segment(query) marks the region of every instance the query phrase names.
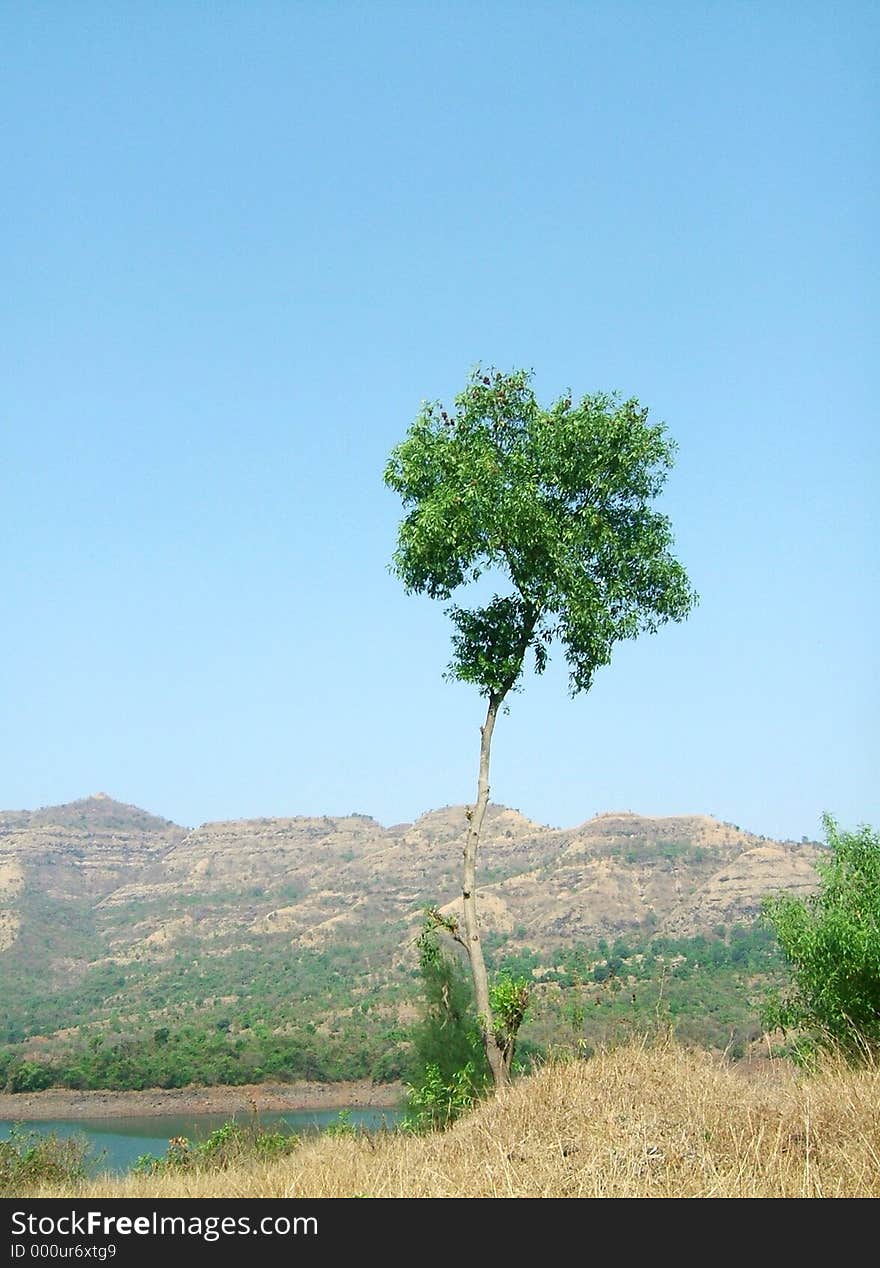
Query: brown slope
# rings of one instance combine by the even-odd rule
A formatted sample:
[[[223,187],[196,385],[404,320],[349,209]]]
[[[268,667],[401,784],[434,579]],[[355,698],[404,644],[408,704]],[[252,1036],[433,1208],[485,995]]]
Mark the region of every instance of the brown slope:
[[[48,903],[89,908],[126,881],[132,874],[153,875],[163,856],[186,835],[186,829],[101,794],[71,803],[32,811],[0,812],[0,952],[14,947],[26,922],[57,918],[57,911],[46,908]]]
[[[0,949],[9,945],[29,909],[23,897],[29,890],[89,906],[96,942],[83,958],[165,959],[180,948],[199,946],[207,955],[283,934],[293,946],[312,947],[373,936],[375,931],[412,928],[426,904],[455,909],[466,820],[463,805],[429,812],[413,823],[386,828],[366,816],[284,818],[208,823],[191,832],[102,796],[43,811],[0,814]],[[657,818],[618,813],[601,815],[573,829],[553,830],[501,805],[489,809],[479,863],[481,915],[485,928],[542,949],[614,935],[636,928],[684,935],[754,917],[765,892],[803,892],[815,884],[816,847],[769,841],[705,816]]]
[[[387,829],[366,816],[305,817],[208,823],[193,831],[163,857],[161,873],[136,874],[99,903],[109,949],[114,955],[169,956],[179,942],[192,940],[197,925],[198,936],[218,950],[232,942],[285,933],[295,945],[316,946],[403,919],[453,894],[458,886],[458,865],[467,822],[463,805],[427,813],[414,823]],[[506,807],[492,806],[488,815],[483,857],[486,875],[508,876],[542,858],[540,841],[550,832]]]
[[[815,887],[816,846],[770,842],[703,815],[656,819],[617,813],[601,815],[576,829],[549,833],[537,842],[544,860],[529,870],[479,890],[484,928],[502,934],[513,934],[535,948],[549,950],[574,942],[615,936],[633,929],[685,936],[709,930],[717,923],[734,924],[754,918],[765,894],[779,891],[802,892]],[[461,905],[457,897],[443,909],[449,913],[457,913]]]

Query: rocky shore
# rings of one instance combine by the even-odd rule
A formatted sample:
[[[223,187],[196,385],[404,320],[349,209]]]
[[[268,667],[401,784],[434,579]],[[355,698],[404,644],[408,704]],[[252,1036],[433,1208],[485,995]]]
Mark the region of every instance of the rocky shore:
[[[217,1114],[240,1117],[260,1113],[351,1107],[397,1108],[403,1103],[404,1089],[401,1083],[379,1084],[361,1081],[326,1084],[314,1082],[203,1087],[192,1086],[176,1089],[148,1089],[140,1091],[77,1091],[55,1088],[33,1093],[0,1093],[0,1119],[44,1121],[50,1120],[154,1116],[188,1114]]]

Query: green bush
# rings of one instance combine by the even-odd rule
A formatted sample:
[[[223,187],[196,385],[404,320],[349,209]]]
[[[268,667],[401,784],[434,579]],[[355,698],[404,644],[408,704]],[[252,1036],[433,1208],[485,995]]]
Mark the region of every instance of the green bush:
[[[419,938],[420,966],[424,994],[420,1019],[411,1030],[410,1083],[421,1087],[429,1069],[435,1066],[445,1086],[451,1087],[455,1077],[468,1067],[475,1094],[488,1083],[489,1072],[472,1001],[472,987],[463,966],[440,946],[437,930],[428,922]]]
[[[325,1128],[324,1135],[334,1138],[350,1137],[359,1135],[359,1129],[352,1121],[352,1113],[350,1109],[343,1109],[338,1112],[336,1120]]]
[[[454,1072],[450,1079],[443,1076],[438,1065],[429,1064],[419,1085],[407,1085],[408,1102],[402,1125],[403,1130],[414,1132],[441,1130],[448,1126],[458,1117],[473,1106],[477,1098],[474,1080],[475,1070],[469,1061],[462,1069]]]
[[[137,1159],[133,1169],[137,1174],[158,1174],[183,1171],[210,1171],[225,1170],[240,1163],[269,1160],[293,1151],[299,1145],[299,1138],[294,1134],[266,1130],[257,1123],[246,1126],[230,1121],[217,1128],[204,1142],[194,1142],[186,1137],[173,1137],[164,1156],[158,1158],[150,1154],[143,1155]]]
[[[54,1080],[55,1071],[49,1065],[32,1061],[24,1061],[12,1068],[8,1078],[8,1087],[11,1092],[29,1092],[43,1090],[51,1086]]]
[[[81,1138],[59,1138],[54,1132],[47,1135],[31,1132],[25,1133],[13,1127],[8,1140],[0,1141],[0,1196],[21,1196],[27,1191],[46,1183],[75,1183],[84,1177],[90,1152],[89,1143]]]
[[[820,880],[818,892],[804,899],[785,896],[765,900],[764,913],[773,926],[792,973],[789,989],[770,999],[763,1013],[766,1025],[804,1032],[818,1045],[843,1050],[851,1059],[866,1059],[880,1054],[880,836],[866,825],[853,832],[842,832],[831,815],[823,816],[830,856],[817,863]]]
[[[471,986],[462,965],[442,949],[436,924],[429,915],[418,941],[424,995],[421,1020],[411,1029],[410,1080],[407,1084],[407,1106],[402,1125],[406,1131],[423,1131],[444,1128],[483,1094],[489,1082],[489,1070],[472,1002]]]

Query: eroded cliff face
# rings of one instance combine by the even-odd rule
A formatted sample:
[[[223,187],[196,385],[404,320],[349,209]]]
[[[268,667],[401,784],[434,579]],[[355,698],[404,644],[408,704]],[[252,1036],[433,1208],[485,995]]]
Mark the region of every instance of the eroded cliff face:
[[[523,942],[541,949],[617,935],[638,927],[681,937],[708,931],[718,923],[731,924],[755,918],[767,893],[808,891],[816,887],[817,845],[770,842],[703,815],[656,819],[628,814],[603,814],[575,829],[546,833],[529,844],[540,845],[544,859],[536,866],[481,890],[484,927],[501,932],[522,931]],[[461,904],[456,898],[445,906],[446,913],[456,912]]]
[[[366,816],[281,818],[207,823],[192,832],[101,795],[39,812],[0,812],[0,964],[29,935],[38,942],[40,929],[52,924],[50,967],[55,977],[80,973],[90,964],[165,961],[177,954],[212,956],[281,936],[295,947],[318,949],[342,941],[354,945],[377,930],[408,943],[426,904],[456,911],[466,819],[464,806],[428,812],[414,823],[386,828]],[[815,887],[817,846],[768,841],[705,816],[649,818],[627,813],[603,814],[571,830],[546,828],[510,808],[491,806],[478,865],[482,925],[542,951],[640,928],[682,936],[753,918],[766,893],[803,893]],[[70,947],[64,937],[65,912],[70,918]]]
[[[24,867],[17,858],[12,857],[0,862],[0,953],[13,945],[17,937],[21,922],[20,905],[20,898],[24,882]]]
[[[816,890],[817,883],[815,862],[819,852],[816,847],[773,842],[757,846],[734,857],[724,866],[715,871],[695,893],[677,904],[662,923],[663,932],[676,936],[686,936],[709,929],[719,924],[727,925],[748,921],[760,913],[762,899],[765,895],[785,892],[799,897]]]
[[[135,874],[157,880],[161,875],[161,862],[170,849],[186,837],[185,829],[133,807],[116,802],[102,793],[76,802],[34,811],[0,811],[0,951],[9,950],[42,911],[44,917],[63,922],[65,909],[92,909]]]

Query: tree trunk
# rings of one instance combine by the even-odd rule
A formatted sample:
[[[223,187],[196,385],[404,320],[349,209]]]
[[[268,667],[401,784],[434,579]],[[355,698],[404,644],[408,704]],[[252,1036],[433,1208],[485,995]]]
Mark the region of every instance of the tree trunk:
[[[488,978],[479,934],[475,893],[477,852],[489,797],[489,772],[491,740],[500,700],[490,695],[486,718],[481,730],[479,773],[476,804],[468,811],[469,825],[464,852],[463,886],[462,893],[467,947],[474,989],[475,1001],[484,1048],[496,1089],[510,1083],[508,1063],[497,1041],[489,994]]]

